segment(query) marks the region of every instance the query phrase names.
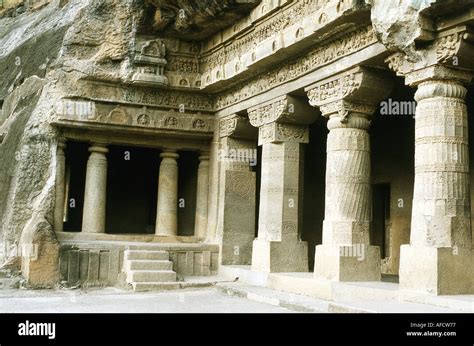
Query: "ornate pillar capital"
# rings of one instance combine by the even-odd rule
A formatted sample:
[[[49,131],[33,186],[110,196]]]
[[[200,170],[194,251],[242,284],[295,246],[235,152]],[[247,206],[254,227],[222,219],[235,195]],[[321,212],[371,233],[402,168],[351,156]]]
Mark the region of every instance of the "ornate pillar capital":
[[[460,83],[468,83],[472,80],[474,71],[474,45],[471,44],[472,40],[472,36],[471,29],[466,26],[459,26],[455,28],[437,33],[437,37],[429,47],[419,51],[417,59],[411,60],[405,53],[399,52],[392,54],[385,60],[389,66],[398,76],[402,76],[406,78],[406,84],[412,86],[416,86],[428,80],[447,80],[456,81]]]
[[[276,122],[280,123],[303,124],[311,124],[316,119],[317,115],[311,107],[307,103],[305,100],[289,95],[284,95],[248,109],[249,119],[252,126],[257,127],[261,127],[268,124]]]
[[[244,116],[236,114],[232,114],[227,116],[223,117],[218,120],[219,124],[219,137],[222,138],[227,137],[248,139],[253,138],[255,134],[255,129],[251,125],[248,118]]]
[[[284,95],[249,109],[249,120],[252,125],[259,128],[258,144],[287,142],[308,143],[309,139],[308,124],[313,123],[318,114],[304,100],[288,95]]]
[[[258,145],[262,145],[268,143],[279,143],[283,142],[302,143],[309,143],[309,129],[307,125],[292,124],[286,123],[273,122],[259,127]]]
[[[367,129],[369,125],[368,119],[375,111],[379,103],[391,93],[392,85],[390,78],[381,71],[359,66],[325,79],[305,88],[308,96],[310,105],[315,107],[319,107],[323,115],[330,119],[329,125],[333,128],[340,127],[353,127]]]

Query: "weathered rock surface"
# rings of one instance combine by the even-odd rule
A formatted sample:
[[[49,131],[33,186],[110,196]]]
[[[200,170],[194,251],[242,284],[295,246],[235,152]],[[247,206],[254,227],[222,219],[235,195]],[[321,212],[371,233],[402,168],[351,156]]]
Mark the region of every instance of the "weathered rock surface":
[[[153,13],[153,29],[177,37],[190,40],[199,40],[208,37],[219,30],[228,26],[245,15],[253,8],[260,3],[261,0],[148,0],[154,6]]]

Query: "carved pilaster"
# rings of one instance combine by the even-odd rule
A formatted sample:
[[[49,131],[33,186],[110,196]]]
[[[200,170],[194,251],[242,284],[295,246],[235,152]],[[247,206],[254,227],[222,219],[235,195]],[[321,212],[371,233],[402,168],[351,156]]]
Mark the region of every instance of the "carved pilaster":
[[[222,242],[222,264],[250,264],[255,229],[256,187],[256,175],[252,167],[256,165],[257,155],[255,140],[258,130],[251,126],[248,118],[237,114],[233,114],[219,119],[219,148],[217,152],[217,160],[219,164],[219,185],[218,234]],[[240,217],[245,214],[245,218]]]

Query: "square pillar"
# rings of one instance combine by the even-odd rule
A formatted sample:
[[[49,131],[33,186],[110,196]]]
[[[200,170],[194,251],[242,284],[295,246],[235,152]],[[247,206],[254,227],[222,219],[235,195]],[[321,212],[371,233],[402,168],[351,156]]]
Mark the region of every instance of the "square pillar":
[[[302,204],[303,164],[304,160],[302,143],[307,143],[309,137],[308,126],[273,122],[259,127],[259,145],[262,145],[262,164],[258,237],[253,243],[252,270],[267,272],[303,272],[308,271],[308,253],[307,242],[300,240]]]
[[[218,235],[221,243],[221,264],[226,265],[247,265],[251,263],[252,255],[252,243],[255,238],[256,185],[256,174],[253,170],[257,162],[256,140],[251,140],[257,137],[256,129],[252,127],[246,117],[235,114],[219,119],[219,148],[216,153],[220,171],[219,176],[219,185]]]

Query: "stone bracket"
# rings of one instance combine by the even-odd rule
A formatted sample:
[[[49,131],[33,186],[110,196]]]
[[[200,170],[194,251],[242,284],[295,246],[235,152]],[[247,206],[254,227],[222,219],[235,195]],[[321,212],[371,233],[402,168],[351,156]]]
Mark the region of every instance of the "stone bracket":
[[[309,102],[313,107],[320,107],[324,117],[334,113],[340,113],[340,118],[345,119],[350,111],[354,111],[362,113],[373,113],[376,105],[390,94],[392,87],[391,78],[384,71],[366,67],[356,66],[356,67],[325,79],[305,88],[309,98]]]
[[[298,125],[283,123],[273,122],[259,127],[259,134],[258,145],[262,145],[268,143],[290,142],[303,143],[309,143],[309,130],[308,126],[304,125]]]
[[[313,108],[312,109],[305,100],[289,95],[284,95],[249,109],[248,111],[250,123],[254,126],[258,127],[275,122],[295,123],[302,124],[310,124],[315,121],[318,115]]]
[[[243,116],[237,114],[233,114],[219,119],[219,137],[229,137],[247,139],[251,139],[256,138],[257,134],[257,129],[250,125],[249,119]]]

